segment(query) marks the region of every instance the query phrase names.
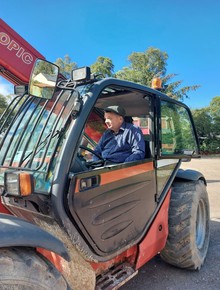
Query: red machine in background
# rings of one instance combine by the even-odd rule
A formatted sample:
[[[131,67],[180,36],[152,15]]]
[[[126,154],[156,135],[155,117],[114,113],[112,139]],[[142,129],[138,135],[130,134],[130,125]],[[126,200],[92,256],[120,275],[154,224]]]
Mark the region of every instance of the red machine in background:
[[[0,18],[0,74],[6,79],[12,83],[16,85],[21,85],[28,84],[31,71],[36,59],[39,58],[44,59],[46,58],[42,55],[35,49],[17,33]]]

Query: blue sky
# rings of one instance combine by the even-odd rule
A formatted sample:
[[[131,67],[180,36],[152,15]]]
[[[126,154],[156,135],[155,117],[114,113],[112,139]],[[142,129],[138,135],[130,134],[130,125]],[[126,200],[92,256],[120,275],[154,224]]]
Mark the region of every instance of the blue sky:
[[[220,96],[220,34],[220,0],[214,0],[150,0],[86,0],[82,1],[68,0],[64,1],[40,0],[1,1],[0,17],[26,40],[48,60],[53,62],[59,57],[64,57],[67,53],[78,66],[88,66],[95,62],[98,56],[103,56],[111,58],[115,67],[115,72],[130,64],[127,59],[132,52],[142,52],[152,46],[168,53],[167,72],[179,74],[174,80],[183,80],[182,86],[198,84],[202,87],[189,93],[189,98],[184,102],[192,108],[201,108],[209,105],[213,97]],[[0,82],[0,93],[13,92],[12,88],[1,77]]]

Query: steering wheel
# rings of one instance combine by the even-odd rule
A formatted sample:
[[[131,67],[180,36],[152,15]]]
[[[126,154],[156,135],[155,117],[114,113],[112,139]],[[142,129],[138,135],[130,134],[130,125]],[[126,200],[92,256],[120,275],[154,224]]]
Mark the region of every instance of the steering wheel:
[[[104,166],[106,160],[100,155],[90,148],[83,145],[80,145],[79,148],[84,150],[88,151],[97,157],[100,160],[92,161],[86,161],[86,163],[85,163],[88,168],[92,167],[92,168]]]

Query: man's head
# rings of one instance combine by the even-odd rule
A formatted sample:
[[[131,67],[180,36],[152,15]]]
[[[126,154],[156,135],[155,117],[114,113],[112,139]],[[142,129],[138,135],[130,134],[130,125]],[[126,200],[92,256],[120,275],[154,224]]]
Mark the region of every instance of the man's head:
[[[119,106],[118,106],[114,105],[116,106],[109,106],[104,109],[105,112],[112,112],[121,116],[124,118],[126,114],[125,109],[123,107]]]
[[[125,109],[119,106],[110,106],[104,109],[105,113],[104,116],[107,127],[115,132],[118,132],[124,120],[124,118],[126,114]]]

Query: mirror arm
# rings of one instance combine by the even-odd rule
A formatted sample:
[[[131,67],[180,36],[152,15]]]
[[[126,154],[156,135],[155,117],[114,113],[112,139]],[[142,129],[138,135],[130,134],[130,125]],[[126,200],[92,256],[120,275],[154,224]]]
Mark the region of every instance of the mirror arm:
[[[71,91],[75,91],[75,88],[72,88],[64,86],[57,85],[56,87],[60,89],[68,90]]]
[[[76,84],[77,83],[70,80],[61,80],[63,81],[59,81],[57,84],[57,88],[62,89],[71,90],[75,90]]]

